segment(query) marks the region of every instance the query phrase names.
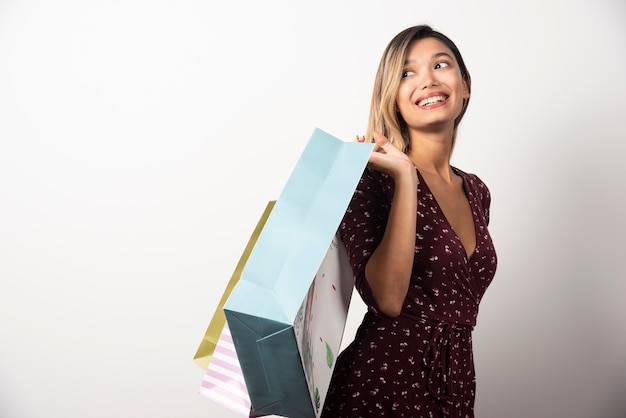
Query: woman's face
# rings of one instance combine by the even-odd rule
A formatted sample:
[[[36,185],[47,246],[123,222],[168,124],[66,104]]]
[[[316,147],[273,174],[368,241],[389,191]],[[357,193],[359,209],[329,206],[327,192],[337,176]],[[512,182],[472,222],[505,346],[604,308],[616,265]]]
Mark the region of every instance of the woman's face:
[[[464,98],[469,98],[469,90],[462,77],[459,66],[451,50],[442,42],[435,38],[425,38],[413,42],[407,50],[402,77],[396,97],[396,102],[399,110],[410,130],[431,132],[453,127],[454,121],[461,112]]]

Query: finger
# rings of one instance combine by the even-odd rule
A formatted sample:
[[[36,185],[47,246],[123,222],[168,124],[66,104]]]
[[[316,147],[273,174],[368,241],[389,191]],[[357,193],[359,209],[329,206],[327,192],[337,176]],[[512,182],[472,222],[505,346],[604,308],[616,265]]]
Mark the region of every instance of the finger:
[[[376,131],[374,132],[373,133],[374,139],[377,144],[381,146],[387,143],[388,143],[388,141],[386,137],[380,133]]]
[[[389,147],[393,147],[389,142],[385,136],[378,132],[373,132],[374,141],[378,147],[382,149],[386,152],[388,152],[389,148]]]

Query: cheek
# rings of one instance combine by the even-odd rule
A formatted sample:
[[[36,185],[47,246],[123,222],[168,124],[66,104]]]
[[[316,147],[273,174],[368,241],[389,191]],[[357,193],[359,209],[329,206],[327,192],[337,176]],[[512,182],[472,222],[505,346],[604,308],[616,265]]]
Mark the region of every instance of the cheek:
[[[466,83],[464,82],[462,82],[462,97],[465,99],[469,98],[470,96],[469,88],[468,88]]]
[[[401,83],[397,92],[396,97],[396,102],[397,108],[401,110],[405,108],[411,104],[411,90],[406,84],[402,85]]]
[[[469,96],[469,90],[466,83],[463,79],[460,72],[456,78],[455,76],[455,80],[451,81],[457,86],[457,90],[460,91],[462,97],[464,98],[468,98]]]

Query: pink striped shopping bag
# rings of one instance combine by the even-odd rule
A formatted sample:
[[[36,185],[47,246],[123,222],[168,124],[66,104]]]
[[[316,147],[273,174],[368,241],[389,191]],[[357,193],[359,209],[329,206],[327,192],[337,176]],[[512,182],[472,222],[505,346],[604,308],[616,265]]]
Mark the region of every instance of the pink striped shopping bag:
[[[216,346],[214,352],[200,386],[199,393],[201,396],[216,402],[246,417],[257,416],[251,410],[251,404],[230,332],[227,324],[225,324]]]

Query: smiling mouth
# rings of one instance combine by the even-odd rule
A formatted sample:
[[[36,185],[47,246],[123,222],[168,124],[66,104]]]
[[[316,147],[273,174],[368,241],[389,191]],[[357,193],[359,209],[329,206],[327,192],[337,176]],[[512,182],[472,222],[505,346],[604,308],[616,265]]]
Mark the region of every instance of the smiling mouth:
[[[437,103],[443,102],[443,101],[447,100],[448,96],[443,95],[439,95],[437,96],[432,96],[425,99],[421,100],[417,103],[418,106],[423,107]]]

